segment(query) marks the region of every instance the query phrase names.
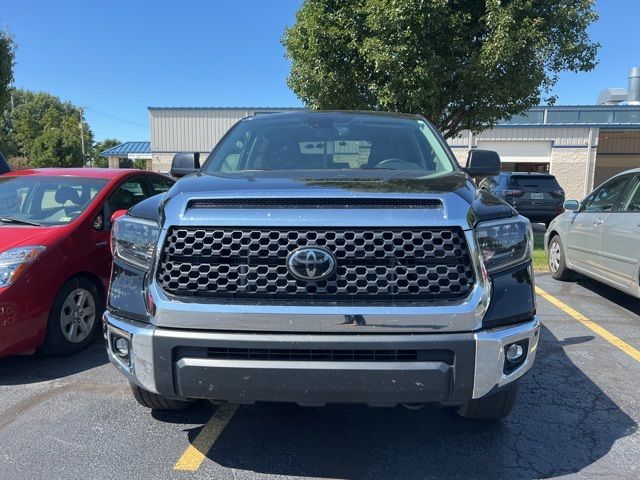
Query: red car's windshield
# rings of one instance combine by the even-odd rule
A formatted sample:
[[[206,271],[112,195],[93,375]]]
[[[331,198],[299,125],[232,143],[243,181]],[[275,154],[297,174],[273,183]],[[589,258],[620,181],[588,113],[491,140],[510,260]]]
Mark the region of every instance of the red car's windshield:
[[[93,199],[109,181],[107,179],[74,177],[34,176],[0,177],[0,220],[4,223],[16,223],[35,224],[45,226],[63,225],[71,222],[84,212]]]

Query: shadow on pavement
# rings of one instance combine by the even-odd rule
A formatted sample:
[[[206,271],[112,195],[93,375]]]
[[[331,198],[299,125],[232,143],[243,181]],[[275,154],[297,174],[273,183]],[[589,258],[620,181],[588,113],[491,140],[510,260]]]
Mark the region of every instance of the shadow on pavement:
[[[88,348],[74,355],[66,357],[37,354],[32,356],[17,356],[0,359],[0,385],[14,385],[27,384],[62,378],[94,368],[109,363],[103,340],[100,336]]]
[[[625,309],[634,314],[640,316],[640,299],[634,297],[614,288],[584,276],[577,277],[576,283],[582,287]]]
[[[627,415],[564,354],[561,343],[544,327],[536,366],[521,383],[519,400],[511,417],[504,421],[490,424],[462,420],[449,409],[426,408],[419,411],[410,411],[400,407],[395,409],[372,409],[364,407],[334,407],[311,409],[288,405],[258,405],[241,407],[207,456],[224,467],[280,475],[359,479],[372,478],[547,478],[580,471],[607,454],[616,441],[637,431],[637,424]],[[191,415],[206,417],[199,406]],[[192,442],[199,429],[188,431]],[[624,475],[624,464],[616,474]],[[186,421],[181,413],[179,421]]]

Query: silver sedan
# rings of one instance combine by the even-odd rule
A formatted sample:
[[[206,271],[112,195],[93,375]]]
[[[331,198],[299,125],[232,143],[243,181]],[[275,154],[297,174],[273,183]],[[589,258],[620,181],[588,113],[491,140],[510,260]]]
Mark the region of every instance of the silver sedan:
[[[560,280],[569,280],[576,271],[634,296],[640,298],[640,168],[626,171],[613,177],[596,189],[581,202],[569,200],[564,203],[565,212],[552,221],[545,235],[545,250],[548,256],[549,267],[553,278]]]

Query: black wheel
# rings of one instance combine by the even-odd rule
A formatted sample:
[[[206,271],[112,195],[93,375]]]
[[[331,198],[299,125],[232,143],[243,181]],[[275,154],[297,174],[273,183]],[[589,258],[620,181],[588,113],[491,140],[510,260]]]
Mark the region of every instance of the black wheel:
[[[565,254],[562,242],[559,235],[554,235],[549,243],[548,252],[548,263],[551,275],[554,279],[563,281],[570,280],[573,276],[573,271],[566,267]]]
[[[100,324],[100,316],[104,308],[102,297],[93,283],[81,276],[70,280],[64,284],[57,296],[50,311],[45,339],[42,349],[45,353],[56,355],[71,355],[87,347],[93,340]]]
[[[182,410],[190,407],[194,403],[191,401],[185,401],[168,399],[160,395],[148,391],[130,382],[130,386],[134,397],[139,404],[147,408],[155,410]]]
[[[507,417],[511,412],[515,403],[517,395],[517,385],[514,385],[494,395],[472,400],[457,409],[457,414],[464,418],[479,420],[497,420]]]

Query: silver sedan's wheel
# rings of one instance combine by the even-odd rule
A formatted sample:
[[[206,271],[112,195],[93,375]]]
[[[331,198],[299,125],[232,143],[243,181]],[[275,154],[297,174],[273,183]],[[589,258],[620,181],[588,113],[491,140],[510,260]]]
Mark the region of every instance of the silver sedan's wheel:
[[[573,273],[566,265],[566,256],[564,250],[563,243],[559,235],[555,234],[551,239],[549,243],[548,256],[549,254],[548,263],[551,275],[555,279],[564,281],[569,280],[573,277]]]
[[[72,343],[80,343],[86,340],[91,334],[94,328],[96,320],[96,306],[94,296],[91,292],[82,288],[79,288],[72,291],[66,298],[63,304],[60,316],[60,325],[65,339]]]
[[[555,273],[559,270],[562,257],[562,253],[561,251],[560,244],[556,241],[551,241],[549,248],[549,266],[551,271]]]

